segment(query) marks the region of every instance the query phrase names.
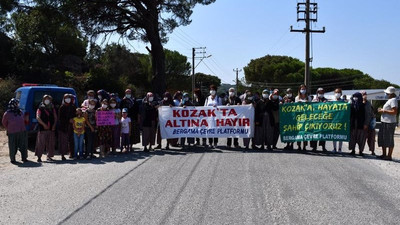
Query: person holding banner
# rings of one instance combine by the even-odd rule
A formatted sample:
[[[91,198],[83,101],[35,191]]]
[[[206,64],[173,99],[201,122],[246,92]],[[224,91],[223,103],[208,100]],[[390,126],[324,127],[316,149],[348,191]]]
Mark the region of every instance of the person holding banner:
[[[366,141],[365,137],[366,131],[367,131],[369,122],[367,118],[368,116],[362,97],[361,93],[357,92],[352,95],[351,109],[350,124],[351,136],[349,144],[349,150],[351,150],[351,155],[355,155],[355,148],[356,144],[358,144],[359,150],[359,155],[363,157],[363,152],[365,145],[365,141]]]
[[[376,116],[374,112],[374,109],[370,101],[368,101],[366,91],[361,91],[361,92],[367,113],[367,117],[366,118],[368,121],[368,126],[367,131],[365,136],[366,140],[367,145],[368,144],[371,155],[375,155],[375,138],[376,134],[375,130],[376,122]]]
[[[391,86],[384,91],[386,96],[389,100],[384,104],[383,108],[378,108],[378,113],[381,113],[381,126],[378,133],[378,146],[383,148],[382,149],[383,154],[380,158],[387,160],[392,160],[392,155],[394,147],[394,136],[395,130],[397,123],[396,117],[398,112],[398,102],[396,94],[396,89]],[[389,150],[388,155],[386,155],[386,151],[387,147]]]
[[[274,119],[273,132],[273,149],[277,149],[277,143],[279,139],[280,132],[279,119],[279,106],[282,102],[281,96],[279,94],[279,90],[275,88],[270,96],[270,103],[272,111],[273,119]]]
[[[254,108],[255,103],[253,97],[254,99],[254,97],[251,91],[247,91],[245,94],[244,99],[242,102],[242,105],[252,105]],[[243,138],[243,144],[245,147],[245,149],[249,149],[250,142],[251,138]],[[252,148],[252,149],[256,149],[256,147],[253,139]]]
[[[286,104],[287,104],[295,102],[295,97],[293,96],[293,92],[291,88],[289,88],[286,90],[286,94],[283,99],[283,103]],[[293,146],[294,142],[287,142],[287,145],[283,148],[286,150],[293,150]]]
[[[163,96],[163,100],[160,102],[160,106],[172,107],[174,104],[172,97],[172,96],[169,92],[165,92]],[[160,130],[160,126],[158,123],[157,130],[157,145],[155,149],[161,149],[162,147],[162,140]],[[167,139],[167,144],[165,149],[169,150],[169,144],[170,146],[171,139]]]
[[[220,106],[222,105],[222,101],[220,97],[217,96],[217,87],[214,85],[210,85],[210,95],[206,98],[204,106],[211,106],[215,107]],[[210,149],[211,148],[217,147],[218,139],[219,138],[209,138]]]
[[[255,109],[255,134],[254,139],[255,145],[261,145],[261,149],[264,149],[266,144],[268,150],[272,152],[273,139],[274,121],[272,113],[272,109],[271,102],[269,99],[269,92],[266,88],[265,90],[263,90],[261,99],[257,101]]]
[[[321,87],[317,89],[316,96],[312,101],[313,102],[325,102],[329,101],[324,97],[325,90]],[[316,152],[317,148],[318,141],[310,141],[310,146],[312,147],[312,151]],[[319,146],[322,146],[323,153],[324,152],[328,151],[327,150],[325,146],[325,141],[319,141]]]
[[[237,97],[235,93],[235,89],[234,88],[230,88],[229,90],[229,94],[228,98],[226,102],[226,105],[229,106],[241,105],[241,101],[239,97]],[[233,138],[233,140],[234,144],[233,144],[235,148],[240,148],[239,145],[238,138]],[[232,138],[227,138],[227,148],[230,149],[231,149],[232,142]]]
[[[154,96],[152,92],[148,92],[143,100],[143,110],[141,115],[141,119],[143,128],[142,139],[142,144],[144,148],[143,152],[148,152],[152,150],[152,146],[155,145],[155,140],[157,124],[157,117],[158,113],[157,111],[158,103],[154,100]],[[149,148],[146,147],[149,146]]]
[[[189,94],[184,92],[183,97],[179,106],[185,108],[188,106],[194,106],[192,102],[191,102],[189,98]],[[180,144],[183,150],[185,147],[185,142],[186,138],[182,137],[180,141]],[[187,138],[188,145],[194,144],[194,138]]]
[[[98,123],[99,120],[102,115],[100,115],[102,111],[109,111],[108,100],[104,98],[101,102],[101,107],[97,109],[96,116],[96,122],[98,126],[98,138],[100,150],[100,158],[103,158],[108,154],[112,139],[112,133],[111,124],[107,125],[101,124]]]
[[[295,102],[310,102],[312,101],[311,97],[307,94],[307,87],[303,84],[299,86],[298,94],[295,98]],[[303,141],[303,148],[301,148],[301,142],[297,142],[299,152],[301,150],[306,151],[306,147],[308,143],[307,141]]]
[[[204,106],[205,100],[202,94],[200,89],[198,88],[197,87],[194,91],[194,98],[192,102],[194,106]],[[206,146],[206,138],[202,138],[202,145],[205,146]],[[200,138],[196,138],[196,145],[200,145]]]
[[[333,101],[342,102],[346,102],[341,98],[342,96],[342,89],[340,88],[336,88],[334,91],[334,97]],[[343,141],[333,141],[333,152],[336,153],[338,149],[338,152],[342,152],[342,149]],[[338,148],[337,147],[338,145]]]

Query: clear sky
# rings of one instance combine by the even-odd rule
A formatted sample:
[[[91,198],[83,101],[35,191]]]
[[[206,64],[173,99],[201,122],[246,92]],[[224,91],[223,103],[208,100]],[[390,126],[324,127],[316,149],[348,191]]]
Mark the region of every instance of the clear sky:
[[[303,2],[303,0],[217,0],[213,4],[206,6],[196,6],[192,15],[192,23],[185,27],[179,27],[171,34],[165,48],[178,51],[187,57],[191,63],[191,47],[206,47],[207,55],[213,55],[200,63],[195,71],[219,76],[223,83],[234,83],[235,75],[234,68],[241,69],[254,59],[268,55],[284,55],[297,58],[304,62],[305,54],[305,35],[301,33],[289,32],[292,24],[294,29],[304,29],[304,22],[297,23],[297,15],[296,10],[297,2]],[[312,67],[352,68],[361,70],[376,79],[385,79],[400,86],[400,0],[315,0],[318,4],[318,22],[313,25],[313,29],[321,29],[324,25],[327,32],[322,34],[316,33],[312,35]],[[130,42],[136,51],[147,53],[145,49],[146,44],[138,42]],[[244,76],[243,71],[239,74],[239,78]]]

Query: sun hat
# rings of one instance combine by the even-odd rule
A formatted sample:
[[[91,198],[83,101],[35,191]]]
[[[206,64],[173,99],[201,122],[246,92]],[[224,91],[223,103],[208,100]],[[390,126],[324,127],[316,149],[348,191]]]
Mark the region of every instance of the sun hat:
[[[393,94],[397,91],[396,90],[393,86],[390,86],[386,88],[387,89],[383,91],[388,94]]]

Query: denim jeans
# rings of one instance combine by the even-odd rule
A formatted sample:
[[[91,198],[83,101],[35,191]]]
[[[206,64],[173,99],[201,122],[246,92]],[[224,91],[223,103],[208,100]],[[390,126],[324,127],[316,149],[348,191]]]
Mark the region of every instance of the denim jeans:
[[[78,150],[79,152],[79,156],[82,157],[83,155],[83,146],[84,134],[79,135],[79,137],[75,132],[74,135],[74,146],[75,148],[74,149],[75,155],[77,158],[78,154]]]

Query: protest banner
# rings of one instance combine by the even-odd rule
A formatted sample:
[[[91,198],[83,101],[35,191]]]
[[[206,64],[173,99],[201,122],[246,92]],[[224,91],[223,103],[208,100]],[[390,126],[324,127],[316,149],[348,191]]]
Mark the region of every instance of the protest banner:
[[[96,114],[97,116],[96,121],[96,125],[99,126],[115,125],[115,115],[113,111],[97,111]]]
[[[290,103],[281,105],[279,110],[280,114],[280,126],[281,142],[312,141],[324,140],[329,141],[350,141],[350,104],[343,102],[310,103],[298,103]]]
[[[254,110],[253,106],[250,105],[246,106],[229,106],[207,107],[170,107],[166,106],[158,108],[161,136],[164,139],[169,138],[192,137],[206,138],[217,137],[226,137],[249,138],[253,137],[254,133]]]

